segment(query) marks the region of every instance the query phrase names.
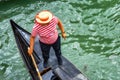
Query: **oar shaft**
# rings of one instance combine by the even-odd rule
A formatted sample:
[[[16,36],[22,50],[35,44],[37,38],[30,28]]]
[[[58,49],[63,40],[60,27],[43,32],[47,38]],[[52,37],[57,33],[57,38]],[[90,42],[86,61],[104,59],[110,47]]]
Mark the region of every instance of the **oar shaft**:
[[[42,80],[42,78],[38,68],[34,58],[32,54],[31,53],[31,57],[36,70],[38,75],[39,79]]]

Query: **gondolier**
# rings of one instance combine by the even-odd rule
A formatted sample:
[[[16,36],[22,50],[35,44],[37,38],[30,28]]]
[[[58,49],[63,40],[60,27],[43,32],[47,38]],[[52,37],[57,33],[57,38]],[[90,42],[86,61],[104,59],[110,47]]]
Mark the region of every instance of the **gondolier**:
[[[66,34],[63,26],[61,21],[49,11],[48,10],[44,10],[40,12],[35,16],[35,21],[32,31],[30,39],[30,47],[28,48],[28,52],[30,56],[33,52],[34,44],[35,37],[38,35],[39,36],[40,44],[42,52],[43,60],[44,58],[43,66],[46,68],[48,66],[48,62],[50,49],[52,46],[55,52],[56,58],[57,56],[58,64],[61,65],[62,65],[61,53],[61,49],[60,36],[59,37],[58,32],[56,26],[58,25],[61,31],[62,35],[62,36],[65,40],[66,36]]]

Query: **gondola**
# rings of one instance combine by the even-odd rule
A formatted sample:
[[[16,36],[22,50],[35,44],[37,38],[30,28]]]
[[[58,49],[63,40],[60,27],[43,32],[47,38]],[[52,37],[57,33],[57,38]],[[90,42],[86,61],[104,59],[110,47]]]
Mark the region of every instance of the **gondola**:
[[[51,47],[50,54],[49,62],[49,66],[48,68],[44,68],[43,65],[43,60],[40,47],[39,38],[37,37],[36,36],[34,48],[33,55],[35,59],[35,61],[38,67],[40,73],[42,77],[42,80],[88,80],[84,74],[80,71],[69,61],[63,56],[62,57],[63,61],[63,65],[59,66],[57,63],[56,57],[54,53],[54,51]],[[31,58],[28,54],[27,49],[29,45],[30,33],[21,27],[12,20],[10,20],[11,28],[12,28],[16,43],[20,54],[22,58],[26,68],[31,77],[31,80],[39,80],[37,73],[37,72],[34,66]]]

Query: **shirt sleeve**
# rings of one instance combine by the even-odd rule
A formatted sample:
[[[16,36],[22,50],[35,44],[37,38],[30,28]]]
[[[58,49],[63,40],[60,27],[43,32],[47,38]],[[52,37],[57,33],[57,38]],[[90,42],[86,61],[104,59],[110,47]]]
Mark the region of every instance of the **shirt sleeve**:
[[[58,19],[55,15],[55,21],[58,25]]]
[[[36,21],[33,27],[31,35],[34,37],[38,36],[37,35],[37,29],[38,23],[37,25]]]

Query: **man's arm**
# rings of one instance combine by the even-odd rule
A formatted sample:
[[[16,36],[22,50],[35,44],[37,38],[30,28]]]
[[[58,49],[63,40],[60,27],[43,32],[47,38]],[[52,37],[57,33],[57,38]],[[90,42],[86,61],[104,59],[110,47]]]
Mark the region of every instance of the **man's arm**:
[[[30,41],[30,47],[28,47],[28,52],[30,56],[33,52],[34,46],[35,36],[34,38],[31,34]]]
[[[62,23],[59,18],[58,21],[58,25],[61,31],[63,39],[64,38],[65,39],[66,38],[66,34]]]

